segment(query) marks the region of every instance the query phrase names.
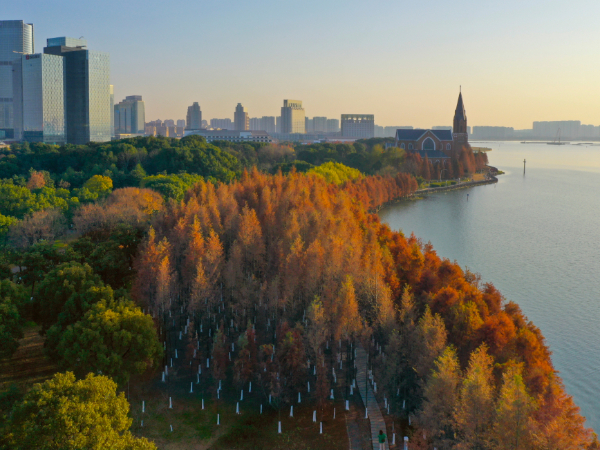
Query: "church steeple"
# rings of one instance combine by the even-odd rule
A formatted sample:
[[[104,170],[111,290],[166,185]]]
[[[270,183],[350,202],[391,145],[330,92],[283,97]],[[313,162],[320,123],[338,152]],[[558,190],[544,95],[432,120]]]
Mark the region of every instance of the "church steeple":
[[[458,134],[467,133],[467,118],[463,102],[462,93],[460,90],[457,105],[455,112],[453,127],[453,133]]]

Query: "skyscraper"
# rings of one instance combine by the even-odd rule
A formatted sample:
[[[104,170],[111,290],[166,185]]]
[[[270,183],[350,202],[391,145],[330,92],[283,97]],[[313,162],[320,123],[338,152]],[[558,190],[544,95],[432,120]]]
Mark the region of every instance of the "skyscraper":
[[[110,96],[110,102],[111,122],[111,138],[115,138],[115,134],[114,107],[114,86],[110,84],[109,88]]]
[[[191,106],[188,107],[186,118],[186,130],[198,130],[202,128],[202,113],[198,102],[194,102]]]
[[[342,114],[341,119],[341,131],[342,137],[355,138],[374,138],[374,115],[366,114]]]
[[[0,22],[0,131],[3,131],[7,138],[14,138],[14,115],[13,92],[13,73],[12,62],[16,60],[20,60],[21,54],[32,54],[34,50],[33,24],[27,24],[20,20],[6,20]]]
[[[281,118],[282,124],[281,129],[281,133],[285,134],[298,133],[306,133],[305,124],[305,112],[302,106],[302,101],[296,100],[290,100],[286,99],[282,108],[281,109]]]
[[[120,103],[114,106],[114,121],[115,133],[119,134],[126,133],[144,133],[145,119],[145,105],[142,99],[142,96],[136,95],[128,96]]]
[[[236,131],[240,131],[249,130],[249,118],[248,114],[245,110],[241,103],[238,103],[235,110],[234,117],[234,125]]]
[[[110,58],[107,53],[88,50],[86,40],[65,37],[49,38],[43,53],[65,57],[67,137],[67,143],[79,145],[86,144],[90,142],[103,142],[110,141],[111,136],[110,79]]]
[[[327,119],[327,132],[339,132],[340,130],[339,120],[337,119]]]
[[[225,119],[221,119],[213,118],[215,119],[211,119],[210,124],[211,128],[217,129],[232,130],[233,130],[233,125],[231,119],[227,118]]]
[[[186,126],[186,121],[182,119],[178,119],[180,120],[177,120],[176,125],[178,128],[185,128]]]
[[[312,122],[313,120],[313,130],[316,134],[317,133],[327,132],[327,117],[313,117]]]
[[[13,61],[13,92],[16,105],[14,119],[15,137],[30,142],[41,142],[55,144],[64,144],[66,139],[66,124],[65,61],[61,56],[42,54],[32,54],[30,55],[21,55],[19,60]]]

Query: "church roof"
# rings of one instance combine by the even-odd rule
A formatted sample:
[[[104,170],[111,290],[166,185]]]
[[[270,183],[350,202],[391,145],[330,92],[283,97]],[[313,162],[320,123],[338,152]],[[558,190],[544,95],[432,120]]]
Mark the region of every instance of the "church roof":
[[[417,141],[421,137],[428,131],[435,135],[440,141],[452,141],[452,132],[449,130],[437,130],[415,129],[398,129],[396,132],[396,140],[413,141]]]
[[[449,159],[449,156],[448,156],[443,152],[439,150],[419,150],[415,152],[418,153],[423,159],[426,157],[431,160],[440,159]]]

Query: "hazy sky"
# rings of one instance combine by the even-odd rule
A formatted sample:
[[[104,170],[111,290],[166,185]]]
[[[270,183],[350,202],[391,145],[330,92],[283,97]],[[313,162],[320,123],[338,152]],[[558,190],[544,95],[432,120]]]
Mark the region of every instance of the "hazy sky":
[[[307,116],[339,117],[343,113],[373,113],[378,125],[412,125],[416,127],[451,124],[459,88],[461,84],[470,125],[496,125],[530,128],[533,120],[576,120],[600,126],[600,28],[597,23],[600,12],[599,0],[370,0],[228,0],[145,0],[2,0],[1,19],[22,19],[35,25],[36,52],[42,52],[46,38],[59,36],[86,37],[90,49],[109,52],[116,102],[128,95],[142,95],[146,105],[146,120],[185,118],[186,109],[194,100],[200,103],[204,119],[232,117],[236,104],[241,101],[251,116],[278,115],[284,98],[302,100]]]

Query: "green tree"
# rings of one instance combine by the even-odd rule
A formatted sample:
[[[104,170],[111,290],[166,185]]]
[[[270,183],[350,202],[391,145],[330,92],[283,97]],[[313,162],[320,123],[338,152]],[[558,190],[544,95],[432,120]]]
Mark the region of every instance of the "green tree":
[[[2,280],[0,283],[0,359],[10,358],[18,348],[18,340],[23,337],[22,323],[22,319],[17,306],[19,302],[22,302],[23,293],[24,289],[8,280]]]
[[[82,375],[89,372],[96,372],[111,376],[119,383],[127,382],[132,374],[143,374],[148,369],[157,366],[162,356],[162,348],[159,342],[152,318],[143,312],[130,301],[121,300],[117,302],[102,301],[94,305],[79,322],[67,327],[61,336],[56,351],[60,358],[62,366]]]
[[[498,399],[496,409],[496,416],[494,422],[494,449],[501,450],[511,450],[528,449],[532,447],[533,435],[532,419],[531,414],[535,411],[536,406],[533,398],[529,396],[522,375],[522,368],[519,364],[510,367],[503,373],[503,382]]]
[[[421,427],[427,432],[426,434],[437,449],[452,449],[455,442],[454,412],[458,402],[458,389],[461,378],[460,368],[456,352],[452,347],[447,347],[439,358],[434,363],[435,367],[425,386],[423,404],[418,416],[418,421]]]
[[[18,221],[15,217],[7,216],[0,214],[0,243],[5,239],[8,233],[10,227]]]
[[[89,265],[70,262],[61,264],[49,272],[40,284],[34,296],[38,311],[37,320],[44,332],[60,320],[63,327],[79,320],[92,305],[101,299],[112,299],[112,288],[104,286],[98,274],[94,274]]]
[[[333,183],[338,185],[350,180],[361,178],[362,176],[360,171],[336,162],[327,162],[308,171],[308,173],[314,173],[323,177],[329,183]]]
[[[459,441],[457,448],[467,450],[481,450],[489,448],[492,431],[492,423],[494,416],[494,387],[492,383],[492,368],[493,360],[488,354],[484,344],[472,353],[466,373],[459,390],[460,394],[459,399],[454,415],[455,424]]]
[[[99,175],[95,175],[83,184],[83,188],[87,189],[97,198],[101,198],[105,197],[112,191],[113,187],[113,182],[111,178],[106,176]]]
[[[121,450],[147,450],[156,449],[155,445],[144,438],[135,438],[129,431],[132,421],[128,416],[129,405],[123,393],[117,394],[117,386],[109,377],[90,374],[83,380],[76,381],[74,373],[57,373],[52,379],[40,384],[36,384],[25,396],[23,400],[14,406],[5,427],[5,438],[8,448],[15,450],[102,450],[106,449]]]

